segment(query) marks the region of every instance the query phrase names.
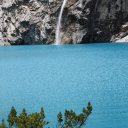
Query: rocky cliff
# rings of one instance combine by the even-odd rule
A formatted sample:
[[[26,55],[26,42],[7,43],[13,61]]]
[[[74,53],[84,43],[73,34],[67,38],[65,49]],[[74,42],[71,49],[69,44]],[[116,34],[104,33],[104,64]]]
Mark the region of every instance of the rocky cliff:
[[[120,41],[128,41],[128,0],[68,0],[66,7],[65,7],[62,19],[61,37],[63,43],[71,43],[75,44],[80,43],[111,42]],[[50,44],[55,42],[55,33],[57,20],[63,0],[0,0],[0,45],[4,45],[35,44]]]

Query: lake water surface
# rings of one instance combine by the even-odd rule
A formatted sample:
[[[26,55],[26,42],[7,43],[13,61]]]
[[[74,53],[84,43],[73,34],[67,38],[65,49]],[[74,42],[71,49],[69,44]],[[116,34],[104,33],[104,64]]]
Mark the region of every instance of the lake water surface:
[[[86,106],[88,101],[91,101],[93,108],[93,113],[89,118],[85,127],[86,128],[128,128],[128,44],[89,44],[87,45],[70,45],[56,46],[52,45],[46,46],[20,46],[0,47],[0,117],[6,118],[12,106],[15,106],[19,113],[24,106],[29,112],[39,111],[42,106],[44,107],[46,114],[47,119],[51,122],[52,128],[55,128],[56,115],[59,111],[63,111],[66,109],[72,109],[78,112],[85,106]]]

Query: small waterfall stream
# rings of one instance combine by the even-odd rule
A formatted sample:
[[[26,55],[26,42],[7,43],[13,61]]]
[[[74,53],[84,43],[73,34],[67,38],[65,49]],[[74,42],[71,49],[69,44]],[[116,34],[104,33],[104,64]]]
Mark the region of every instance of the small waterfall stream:
[[[64,8],[67,2],[67,0],[64,0],[62,6],[61,5],[61,10],[59,16],[57,24],[56,33],[55,45],[57,45],[61,44],[60,30],[61,28],[61,21],[63,13]]]

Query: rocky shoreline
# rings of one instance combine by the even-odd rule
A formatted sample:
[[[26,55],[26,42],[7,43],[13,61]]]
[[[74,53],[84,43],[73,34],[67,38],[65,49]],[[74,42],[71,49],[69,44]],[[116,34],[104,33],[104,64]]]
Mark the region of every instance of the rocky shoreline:
[[[69,0],[64,10],[62,21],[61,36],[63,43],[70,44],[77,44],[103,42],[128,42],[128,0],[112,0],[114,1],[108,0]],[[0,0],[0,45],[12,45],[45,44],[51,44],[55,42],[55,35],[56,25],[61,6],[63,1],[61,0]]]

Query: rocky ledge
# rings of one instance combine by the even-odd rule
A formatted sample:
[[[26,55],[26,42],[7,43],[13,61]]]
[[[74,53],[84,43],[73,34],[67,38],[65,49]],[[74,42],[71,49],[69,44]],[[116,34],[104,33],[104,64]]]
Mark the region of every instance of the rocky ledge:
[[[73,44],[84,43],[107,42],[128,42],[128,0],[68,0],[66,7],[65,7],[62,19],[61,37],[63,43],[69,43]],[[58,17],[63,0],[0,0],[0,45],[11,45],[34,44],[50,44],[55,42],[55,35],[56,25]]]

